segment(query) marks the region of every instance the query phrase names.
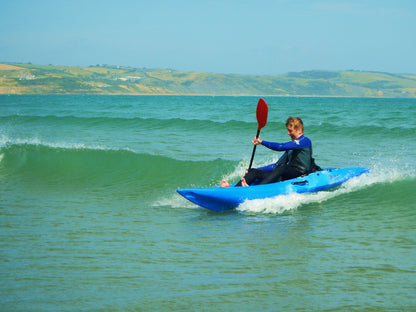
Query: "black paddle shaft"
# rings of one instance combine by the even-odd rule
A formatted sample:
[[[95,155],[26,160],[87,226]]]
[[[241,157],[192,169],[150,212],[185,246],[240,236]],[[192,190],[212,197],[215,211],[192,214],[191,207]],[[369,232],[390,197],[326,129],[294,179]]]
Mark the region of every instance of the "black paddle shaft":
[[[254,145],[252,154],[250,164],[248,169],[250,170],[251,169],[254,157],[257,145]],[[260,133],[260,129],[258,129],[257,132],[256,138],[259,138]]]

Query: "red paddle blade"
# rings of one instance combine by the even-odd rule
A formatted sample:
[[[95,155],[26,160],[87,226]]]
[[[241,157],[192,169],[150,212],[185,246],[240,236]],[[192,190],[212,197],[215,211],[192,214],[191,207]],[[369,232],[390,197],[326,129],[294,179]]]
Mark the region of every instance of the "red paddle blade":
[[[256,113],[257,120],[258,124],[258,131],[263,128],[266,124],[267,122],[268,110],[268,106],[264,99],[260,98],[260,99],[258,102]]]

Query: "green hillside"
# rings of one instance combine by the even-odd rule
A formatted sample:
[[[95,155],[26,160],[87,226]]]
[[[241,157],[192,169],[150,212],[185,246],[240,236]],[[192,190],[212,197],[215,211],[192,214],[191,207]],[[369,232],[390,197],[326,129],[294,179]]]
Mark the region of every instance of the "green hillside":
[[[288,73],[284,75],[266,76],[202,73],[198,72],[184,72],[166,69],[141,69],[126,67],[101,65],[86,67],[78,67],[8,63],[2,63],[0,67],[0,94],[122,94],[165,95],[238,95],[313,96],[344,96],[367,97],[416,97],[416,75],[353,71],[309,71]]]

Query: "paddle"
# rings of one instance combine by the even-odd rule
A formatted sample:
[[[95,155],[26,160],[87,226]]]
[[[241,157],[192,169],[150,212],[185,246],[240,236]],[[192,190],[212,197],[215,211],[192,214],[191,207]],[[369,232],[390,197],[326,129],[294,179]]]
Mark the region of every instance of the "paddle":
[[[260,98],[257,105],[256,114],[258,125],[257,133],[256,138],[258,138],[260,134],[260,130],[266,125],[267,121],[268,112],[268,108],[267,104],[264,99]],[[254,145],[252,154],[250,164],[248,169],[251,169],[257,145]]]

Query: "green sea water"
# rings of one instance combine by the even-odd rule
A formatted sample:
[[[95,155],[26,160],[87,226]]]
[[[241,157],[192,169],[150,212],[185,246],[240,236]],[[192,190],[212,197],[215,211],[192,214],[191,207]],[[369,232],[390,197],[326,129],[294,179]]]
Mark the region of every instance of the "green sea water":
[[[258,97],[106,96],[0,96],[0,311],[416,311],[416,99],[326,98],[264,97],[269,106],[268,123],[261,133],[263,139],[280,142],[288,142],[284,122],[288,116],[300,116],[304,122],[306,135],[312,140],[315,160],[322,167],[364,166],[370,168],[370,173],[329,192],[281,196],[271,199],[246,202],[233,211],[217,213],[196,206],[177,195],[176,188],[216,186],[223,177],[236,182],[249,164],[252,148],[250,141],[258,129],[255,114]],[[281,154],[259,146],[253,166],[260,166],[276,161]]]

